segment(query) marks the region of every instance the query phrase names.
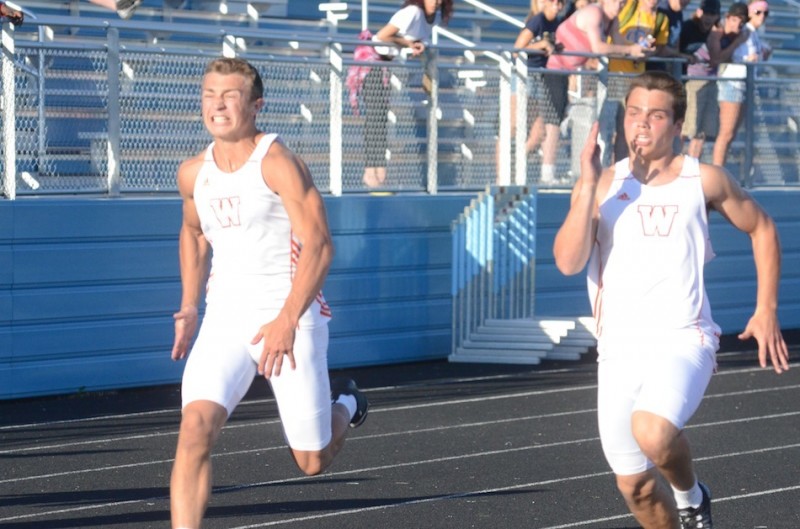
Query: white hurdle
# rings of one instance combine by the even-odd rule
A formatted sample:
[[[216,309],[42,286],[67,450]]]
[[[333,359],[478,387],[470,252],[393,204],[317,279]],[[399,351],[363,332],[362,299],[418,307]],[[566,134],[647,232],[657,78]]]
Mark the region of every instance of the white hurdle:
[[[449,360],[456,362],[479,362],[537,364],[543,359],[577,360],[596,343],[591,331],[591,317],[565,318],[535,317],[536,191],[522,186],[490,186],[472,201],[452,224],[452,346]]]

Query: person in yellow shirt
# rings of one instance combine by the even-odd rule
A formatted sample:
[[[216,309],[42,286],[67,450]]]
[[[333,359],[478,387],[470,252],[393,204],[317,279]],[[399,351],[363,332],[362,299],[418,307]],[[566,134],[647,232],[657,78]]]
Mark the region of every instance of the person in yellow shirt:
[[[628,88],[629,77],[616,74],[638,74],[645,71],[645,62],[641,60],[610,58],[608,67],[610,74],[607,89],[607,98],[601,109],[600,120],[601,125],[600,138],[604,164],[610,164],[612,151],[616,161],[628,156],[628,147],[625,142],[621,108],[622,100]],[[611,35],[618,35],[625,41],[638,44],[656,55],[667,46],[669,39],[669,22],[666,16],[657,12],[658,0],[627,0],[613,23]]]
[[[618,25],[617,31],[627,42],[638,43],[644,47],[651,47],[651,42],[654,48],[657,56],[663,47],[667,46],[669,41],[669,22],[666,16],[657,11],[658,0],[627,0],[614,23]],[[642,73],[645,69],[645,62],[637,61],[611,58],[609,62],[609,72]]]

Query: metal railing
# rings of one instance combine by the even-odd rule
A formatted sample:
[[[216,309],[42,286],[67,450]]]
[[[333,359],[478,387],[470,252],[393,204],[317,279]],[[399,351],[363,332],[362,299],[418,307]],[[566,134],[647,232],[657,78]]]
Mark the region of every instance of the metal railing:
[[[380,65],[352,61],[352,50],[360,41],[333,36],[305,35],[298,31],[264,33],[249,27],[226,28],[152,22],[77,20],[70,17],[39,17],[17,30],[7,23],[3,25],[2,86],[3,152],[0,160],[3,191],[7,199],[20,195],[97,193],[114,196],[126,193],[176,192],[174,176],[181,161],[199,152],[210,140],[200,120],[200,81],[206,62],[221,55],[239,55],[251,61],[264,76],[266,108],[258,118],[259,128],[281,134],[288,145],[305,159],[319,188],[334,195],[369,190],[362,179],[365,165],[364,115],[352,109],[346,81],[349,68],[359,66],[384,69],[388,96],[386,116],[386,180],[377,190],[393,192],[437,192],[484,189],[487,184],[539,185],[540,155],[525,148],[534,96],[528,99],[529,79],[543,71],[529,71],[522,60],[513,58],[514,49],[490,46],[435,45],[422,60],[400,58]],[[773,61],[748,65],[746,117],[729,156],[728,169],[746,185],[797,185],[800,172],[800,143],[797,124],[800,113],[800,87],[794,62]],[[571,72],[583,89],[571,91],[570,111],[562,126],[557,167],[558,178],[548,186],[569,187],[577,174],[574,161],[582,146],[581,134],[603,103],[603,89],[610,75],[603,71]],[[138,37],[146,33],[172,36],[155,44]],[[431,80],[431,92],[422,88],[425,73]],[[514,99],[524,102],[512,110]]]

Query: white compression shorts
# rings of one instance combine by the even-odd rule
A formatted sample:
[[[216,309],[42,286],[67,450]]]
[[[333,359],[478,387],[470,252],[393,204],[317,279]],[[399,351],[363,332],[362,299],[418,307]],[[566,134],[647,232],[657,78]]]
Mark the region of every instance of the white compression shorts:
[[[601,354],[598,365],[598,421],[601,441],[605,457],[616,475],[630,475],[640,473],[654,466],[642,452],[632,433],[631,420],[634,411],[645,411],[663,417],[679,429],[683,428],[699,406],[716,366],[715,353],[718,347],[718,340],[710,335],[704,344],[697,343],[689,344],[685,341],[656,340],[615,347],[606,344],[606,349],[613,354]]]
[[[250,343],[261,325],[275,318],[276,311],[252,311],[245,314],[217,314],[209,311],[205,314],[201,328],[184,370],[182,385],[182,407],[194,401],[205,400],[217,403],[226,408],[229,416],[247,392],[257,374],[257,366],[262,352],[263,342],[254,345]],[[327,362],[328,328],[327,323],[297,328],[293,350],[297,369],[291,369],[288,359],[284,358],[280,375],[271,377],[269,381],[278,406],[286,441],[292,449],[307,451],[322,450],[332,439],[330,386]]]

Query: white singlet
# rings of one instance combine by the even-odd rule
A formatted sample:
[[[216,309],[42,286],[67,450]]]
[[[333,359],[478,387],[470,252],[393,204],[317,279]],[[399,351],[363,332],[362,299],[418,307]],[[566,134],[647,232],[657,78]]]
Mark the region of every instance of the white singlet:
[[[262,136],[248,161],[237,171],[227,174],[218,168],[213,157],[213,144],[208,147],[194,186],[194,197],[203,233],[213,250],[206,297],[207,306],[200,331],[188,359],[183,378],[182,393],[183,406],[197,400],[208,400],[224,406],[230,415],[249,388],[255,376],[263,345],[250,343],[261,326],[273,320],[282,308],[291,288],[292,277],[301,249],[299,241],[293,236],[288,215],[281,200],[266,184],[262,175],[262,159],[278,136],[271,134]],[[320,450],[331,441],[331,406],[327,359],[329,307],[320,293],[300,319],[293,350],[297,367],[293,371],[286,360],[280,375],[270,377],[270,383],[278,405],[287,441],[291,447],[300,450]]]
[[[699,406],[715,367],[715,353],[719,346],[719,327],[713,322],[704,286],[703,266],[714,257],[709,238],[706,205],[697,158],[684,157],[682,172],[673,182],[657,186],[642,185],[630,172],[628,158],[618,162],[610,188],[601,203],[596,245],[589,266],[588,283],[598,334],[598,422],[604,453],[613,471],[620,476],[644,471],[653,465],[641,451],[631,431],[631,415],[637,411],[646,411],[667,419],[678,428],[683,428]]]
[[[685,156],[681,174],[669,184],[654,186],[643,185],[630,172],[627,158],[616,163],[614,179],[600,206],[600,216],[595,245],[588,270],[589,293],[600,341],[642,337],[685,331],[696,334],[719,334],[720,328],[713,322],[704,284],[704,265],[714,257],[709,237],[706,204],[699,173],[699,161]]]
[[[204,163],[197,176],[194,188],[194,198],[203,233],[213,248],[213,253],[206,300],[208,305],[220,303],[252,308],[280,310],[291,289],[292,278],[301,248],[299,241],[294,237],[288,215],[279,196],[267,186],[261,173],[261,162],[274,141],[280,141],[275,133],[262,136],[247,162],[234,173],[225,173],[218,168],[213,157],[213,142],[207,149]],[[330,319],[330,311],[320,294],[307,312],[301,317],[300,325],[316,325]]]

